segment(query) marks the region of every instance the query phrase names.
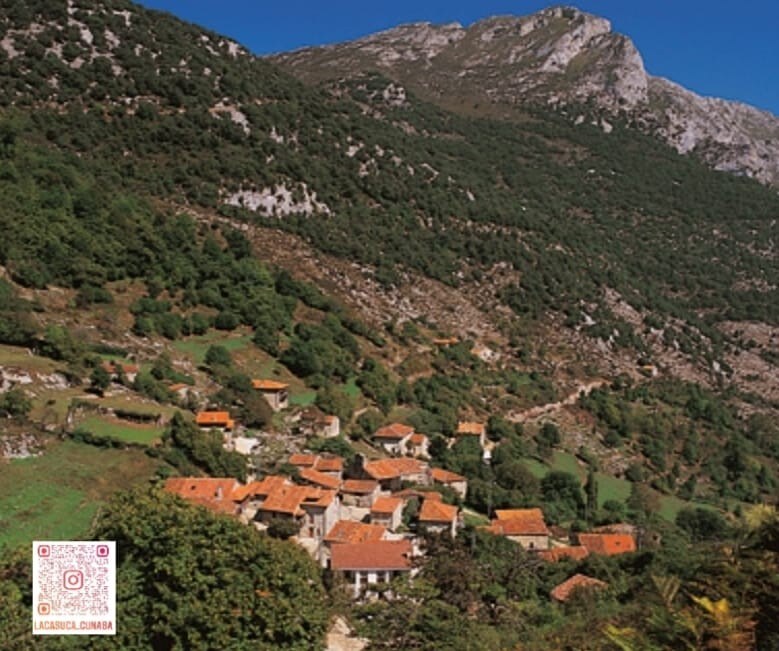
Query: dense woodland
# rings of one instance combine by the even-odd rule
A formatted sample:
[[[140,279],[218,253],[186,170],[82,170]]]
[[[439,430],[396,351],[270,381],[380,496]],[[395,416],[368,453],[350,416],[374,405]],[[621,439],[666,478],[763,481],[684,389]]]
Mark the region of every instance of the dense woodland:
[[[623,521],[638,524],[649,542],[637,554],[544,566],[516,546],[470,526],[454,541],[428,539],[428,558],[414,584],[392,586],[397,597],[351,609],[334,582],[295,547],[184,504],[152,488],[119,494],[97,517],[90,535],[120,541],[119,643],[127,649],[317,649],[330,614],[348,611],[376,649],[744,649],[753,631],[761,651],[777,645],[777,512],[760,504],[776,498],[779,446],[774,406],[758,399],[747,414],[736,406],[745,397],[726,385],[710,388],[669,377],[636,381],[623,376],[581,398],[574,408],[590,419],[592,439],[631,461],[621,476],[632,484],[629,499],[598,501],[599,460],[583,446],[576,455],[588,479],[557,469],[537,478],[527,464],[549,464],[567,433],[550,421],[527,429],[501,416],[561,398],[548,366],[516,349],[516,364],[490,365],[471,354],[472,340],[439,349],[429,345],[436,326],[421,320],[370,326],[334,298],[255,257],[240,222],[294,232],[325,253],[365,264],[384,286],[400,285],[404,272],[420,273],[453,286],[479,282],[493,265],[506,264],[520,280],[499,288],[499,299],[512,309],[523,328],[539,327],[552,313],[587,335],[644,358],[646,330],[663,329],[666,343],[708,367],[736,342],[715,326],[725,319],[779,323],[779,268],[771,248],[779,214],[777,194],[751,181],[716,172],[618,124],[610,134],[547,111],[530,109],[521,125],[451,114],[414,99],[397,107],[382,98],[389,80],[375,74],[318,88],[305,87],[270,64],[231,50],[222,37],[119,0],[78,2],[70,15],[60,1],[14,2],[0,10],[3,30],[13,32],[17,57],[0,48],[0,267],[0,342],[61,362],[70,383],[100,395],[111,383],[100,363],[107,352],[123,358],[127,350],[80,339],[30,295],[53,288],[73,290],[73,304],[86,312],[117,301],[116,285],[133,282],[143,289],[130,306],[133,337],[165,347],[188,336],[249,329],[253,344],[316,392],[316,406],[341,418],[347,436],[308,445],[348,457],[395,414],[431,438],[432,463],[469,477],[467,507],[487,516],[501,507],[542,506],[548,522],[578,528]],[[125,389],[178,409],[158,446],[146,452],[161,463],[159,474],[201,474],[246,478],[245,462],[183,416],[194,407],[169,392],[170,382],[194,383],[162,353]],[[218,388],[207,397],[212,406],[231,410],[247,427],[274,427],[272,414],[226,348],[212,345],[201,368]],[[0,562],[0,648],[29,649],[29,562],[25,551],[1,549]],[[233,191],[289,187],[298,202],[311,190],[328,210],[263,217],[224,202]],[[609,582],[608,591],[559,606],[551,604],[548,590],[576,570]],[[496,448],[488,465],[474,440],[446,444],[464,414],[484,419]],[[0,413],[11,426],[32,427],[30,396],[16,388],[1,395]],[[643,330],[613,315],[603,295],[611,288],[643,315]],[[113,648],[113,643],[62,638],[38,643],[41,648]],[[663,496],[689,501],[672,523],[657,513]],[[62,435],[93,445],[121,445],[78,429]],[[219,104],[237,107],[247,123],[233,122]],[[406,351],[396,365],[388,352]]]

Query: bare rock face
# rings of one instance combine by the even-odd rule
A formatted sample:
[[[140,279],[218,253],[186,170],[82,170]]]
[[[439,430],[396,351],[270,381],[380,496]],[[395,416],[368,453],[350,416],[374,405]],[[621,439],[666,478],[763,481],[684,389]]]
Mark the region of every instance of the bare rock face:
[[[765,183],[779,185],[779,118],[737,102],[701,97],[669,81],[647,75],[641,55],[628,37],[612,32],[610,21],[569,7],[554,7],[526,17],[494,17],[464,28],[456,23],[440,26],[424,23],[404,25],[345,44],[301,50],[273,58],[303,79],[314,80],[346,76],[377,69],[399,81],[424,98],[451,106],[489,102],[513,106],[529,103],[572,108],[584,104],[604,112],[628,118],[629,122],[667,142],[681,153],[694,153],[718,170],[751,176]]]
[[[716,169],[753,177],[767,184],[779,185],[779,119],[772,114],[738,102],[699,96],[670,81],[660,78],[650,78],[650,108],[646,111],[647,119],[655,120],[654,131],[682,153],[695,152]]]

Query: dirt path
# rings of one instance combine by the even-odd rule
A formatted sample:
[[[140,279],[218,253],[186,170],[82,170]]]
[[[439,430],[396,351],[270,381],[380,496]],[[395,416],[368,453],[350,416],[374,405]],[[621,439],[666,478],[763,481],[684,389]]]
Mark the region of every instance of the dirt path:
[[[582,394],[587,395],[593,390],[609,384],[610,380],[599,379],[578,385],[576,389],[563,399],[559,401],[533,407],[527,410],[509,413],[507,416],[508,421],[523,423],[529,420],[537,419],[542,416],[559,410],[566,406],[574,405]]]

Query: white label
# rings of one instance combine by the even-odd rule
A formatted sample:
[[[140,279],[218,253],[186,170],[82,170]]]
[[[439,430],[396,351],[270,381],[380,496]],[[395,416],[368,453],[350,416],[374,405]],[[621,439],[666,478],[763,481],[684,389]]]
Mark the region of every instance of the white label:
[[[40,635],[114,635],[116,631],[116,549],[114,541],[34,541],[32,546],[33,562],[33,634]]]

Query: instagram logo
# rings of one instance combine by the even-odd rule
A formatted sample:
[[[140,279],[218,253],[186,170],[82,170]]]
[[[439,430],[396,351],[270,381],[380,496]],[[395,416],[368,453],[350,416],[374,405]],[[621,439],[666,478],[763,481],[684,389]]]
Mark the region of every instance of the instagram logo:
[[[63,573],[63,585],[65,589],[72,590],[77,590],[83,588],[83,573],[78,570],[68,570]]]
[[[37,552],[39,557],[46,558],[50,557],[51,551],[50,546],[48,545],[40,545],[38,548],[38,552]]]
[[[46,603],[40,603],[37,608],[38,614],[43,615],[49,615],[50,613],[50,604]]]
[[[96,548],[96,555],[99,557],[108,557],[109,555],[109,547],[106,545],[98,545]]]

